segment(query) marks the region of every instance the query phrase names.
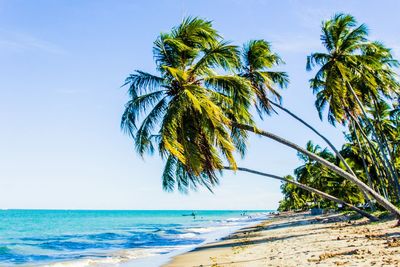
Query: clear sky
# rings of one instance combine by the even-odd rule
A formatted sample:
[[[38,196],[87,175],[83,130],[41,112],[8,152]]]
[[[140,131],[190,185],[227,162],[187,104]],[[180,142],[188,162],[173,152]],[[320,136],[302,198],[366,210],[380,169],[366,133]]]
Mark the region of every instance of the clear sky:
[[[119,88],[126,76],[135,69],[153,72],[152,43],[160,32],[169,30],[187,15],[198,16],[214,21],[214,26],[227,39],[239,45],[251,39],[267,39],[287,63],[284,69],[290,74],[291,84],[283,93],[284,104],[318,128],[340,146],[343,141],[341,128],[334,128],[325,121],[321,123],[314,107],[314,98],[307,82],[313,75],[305,70],[306,55],[321,48],[319,39],[321,21],[338,12],[352,13],[360,22],[366,22],[371,31],[371,38],[381,40],[400,57],[400,1],[311,1],[255,1],[246,0],[226,1],[126,1],[74,0],[40,1],[0,0],[0,208],[118,209],[276,209],[280,198],[279,182],[243,173],[225,173],[214,194],[202,190],[185,195],[162,192],[160,178],[163,167],[162,161],[156,157],[147,157],[143,160],[135,154],[131,140],[120,131],[119,126],[123,106],[128,99],[125,89]],[[239,165],[281,175],[290,174],[299,163],[295,151],[261,138],[251,137],[248,155]],[[260,122],[260,127],[281,135],[304,146],[308,139],[323,143],[295,121],[282,114]]]

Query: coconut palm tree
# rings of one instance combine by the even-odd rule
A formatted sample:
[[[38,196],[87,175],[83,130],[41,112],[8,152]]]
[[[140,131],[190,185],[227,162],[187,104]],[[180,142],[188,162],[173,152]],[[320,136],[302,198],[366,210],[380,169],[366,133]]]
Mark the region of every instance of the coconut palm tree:
[[[374,198],[379,198],[378,202],[390,209],[394,213],[400,214],[396,207],[390,203],[356,177],[354,173],[335,147],[330,143],[328,139],[323,136],[317,131],[303,120],[278,104],[271,100],[271,96],[279,101],[281,98],[278,91],[274,89],[274,86],[285,87],[288,81],[286,73],[282,72],[275,72],[268,69],[283,63],[278,54],[272,53],[268,43],[262,40],[251,41],[245,45],[242,51],[242,63],[239,75],[249,80],[251,84],[251,88],[254,95],[254,104],[261,117],[263,113],[270,114],[273,105],[283,110],[300,121],[315,132],[325,140],[336,153],[351,174],[345,172],[335,165],[330,163],[317,155],[313,155],[324,165],[329,164],[328,168],[358,185],[360,189],[368,194],[372,192]],[[253,132],[259,135],[265,136],[300,151],[305,152],[302,148],[289,141],[267,132],[258,130],[250,125],[245,125],[234,122],[231,124],[233,129],[239,129]]]
[[[244,45],[241,54],[241,66],[239,71],[239,75],[247,79],[251,84],[255,96],[254,105],[261,118],[265,112],[265,114],[270,115],[272,111],[276,111],[272,108],[275,107],[283,111],[304,125],[315,133],[327,143],[329,147],[333,150],[338,158],[342,161],[348,172],[355,176],[353,171],[332,143],[314,127],[288,109],[282,106],[281,101],[281,96],[276,88],[286,88],[289,82],[288,75],[284,72],[270,70],[284,63],[277,53],[272,52],[270,44],[264,40],[253,40]]]
[[[223,159],[229,164],[229,168],[235,170],[237,166],[232,153],[236,150],[244,154],[246,136],[248,131],[262,135],[309,154],[339,174],[350,179],[357,179],[340,168],[288,141],[266,132],[258,130],[254,125],[249,111],[253,94],[250,83],[241,76],[230,74],[230,70],[239,68],[238,52],[235,46],[230,45],[223,41],[215,30],[211,28],[211,23],[197,18],[188,18],[179,26],[173,29],[171,33],[163,34],[156,40],[153,50],[159,76],[137,70],[126,79],[131,100],[127,103],[122,119],[121,126],[134,140],[137,152],[141,155],[147,152],[152,153],[157,149],[162,157],[167,159],[163,175],[163,186],[167,191],[176,187],[182,191],[202,185],[210,189],[219,182],[216,174],[223,169]],[[382,205],[396,214],[397,209],[389,203]],[[225,69],[224,75],[216,72],[221,69]]]
[[[356,19],[350,15],[337,14],[330,20],[323,22],[321,40],[328,53],[313,53],[307,59],[307,69],[310,70],[316,66],[321,66],[314,78],[310,80],[311,87],[317,95],[316,106],[322,119],[322,113],[325,107],[328,106],[328,121],[333,124],[337,121],[344,124],[354,117],[358,118],[362,116],[364,120],[370,129],[379,147],[380,153],[384,162],[390,170],[391,174],[398,185],[398,178],[392,163],[387,159],[386,150],[370,120],[361,99],[370,102],[370,98],[365,96],[377,96],[380,92],[389,96],[395,84],[394,73],[391,68],[397,64],[393,58],[389,50],[382,45],[376,42],[369,42],[367,38],[368,34],[367,28],[364,24],[358,25]]]
[[[281,89],[287,87],[289,80],[288,76],[286,72],[274,71],[271,69],[284,63],[277,53],[272,52],[270,44],[264,40],[252,40],[244,45],[241,52],[241,65],[239,71],[239,76],[246,78],[251,83],[253,92],[256,97],[254,100],[254,105],[261,119],[265,113],[269,115],[273,109],[274,101],[281,102],[281,96],[277,88]]]
[[[327,105],[328,107],[328,121],[334,125],[337,122],[345,124],[348,119],[348,112],[357,116],[361,113],[361,106],[356,104],[357,95],[348,85],[349,81],[353,79],[356,71],[360,71],[359,66],[368,64],[367,58],[362,56],[360,52],[367,46],[367,27],[363,24],[357,27],[357,23],[351,15],[337,14],[330,20],[323,22],[321,40],[328,53],[316,52],[307,57],[307,70],[312,70],[316,65],[321,67],[317,72],[314,78],[310,80],[311,87],[317,95],[316,106],[322,119],[322,112]],[[372,78],[368,76],[362,76],[372,83]]]
[[[143,71],[136,71],[127,78],[125,85],[129,85],[129,91],[130,101],[126,104],[120,127],[133,137],[137,152],[142,155],[147,152],[152,153],[157,149],[161,156],[166,159],[165,171],[163,176],[164,188],[169,189],[175,186],[175,180],[178,188],[184,192],[188,188],[195,188],[200,184],[210,188],[218,182],[215,170],[221,169],[223,160],[227,161],[232,168],[236,169],[236,164],[233,154],[235,147],[241,149],[241,135],[230,137],[230,130],[227,126],[229,112],[223,112],[221,104],[229,105],[229,111],[235,113],[235,120],[252,124],[251,116],[246,107],[250,105],[249,86],[246,80],[238,76],[230,74],[218,74],[217,70],[222,69],[227,72],[239,66],[238,52],[236,47],[225,42],[212,27],[211,22],[196,18],[187,18],[177,27],[173,28],[171,33],[161,34],[154,43],[153,52],[157,67],[158,75],[151,74]]]
[[[266,137],[284,145],[292,148],[299,152],[304,154],[314,160],[318,162],[332,171],[342,177],[357,185],[362,191],[366,192],[372,196],[379,204],[387,210],[394,214],[396,217],[400,218],[400,211],[397,207],[387,200],[374,190],[367,185],[362,181],[356,177],[348,173],[339,167],[334,164],[311,152],[310,152],[296,144],[292,142],[274,134],[257,128],[253,126],[236,123],[230,123],[235,127]]]

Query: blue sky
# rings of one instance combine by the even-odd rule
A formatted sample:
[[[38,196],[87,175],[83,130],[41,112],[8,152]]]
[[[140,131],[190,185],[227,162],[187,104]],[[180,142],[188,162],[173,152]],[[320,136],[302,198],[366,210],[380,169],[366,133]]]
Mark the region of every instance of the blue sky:
[[[343,141],[341,128],[334,128],[325,121],[321,122],[314,107],[314,98],[307,82],[313,75],[305,71],[305,61],[308,54],[322,49],[319,39],[321,21],[338,12],[350,13],[370,27],[372,39],[380,40],[393,49],[396,55],[400,57],[400,41],[398,13],[400,1],[289,1],[238,0],[234,1],[87,1],[76,0],[40,1],[0,0],[0,208],[118,209],[276,209],[280,197],[279,182],[243,173],[225,173],[214,194],[201,190],[185,195],[162,192],[160,178],[164,163],[157,157],[147,157],[143,160],[135,154],[131,140],[120,132],[119,125],[120,117],[127,99],[126,90],[119,88],[125,77],[135,69],[153,72],[152,43],[160,32],[169,30],[187,15],[203,17],[214,21],[214,26],[227,39],[238,45],[252,39],[267,39],[286,62],[284,69],[289,73],[291,81],[290,87],[283,92],[284,104],[318,128],[339,147]],[[247,158],[239,161],[242,166],[281,175],[291,174],[299,162],[294,151],[266,139],[251,136]],[[319,139],[292,119],[282,114],[260,121],[259,126],[303,145],[310,139],[323,144]]]

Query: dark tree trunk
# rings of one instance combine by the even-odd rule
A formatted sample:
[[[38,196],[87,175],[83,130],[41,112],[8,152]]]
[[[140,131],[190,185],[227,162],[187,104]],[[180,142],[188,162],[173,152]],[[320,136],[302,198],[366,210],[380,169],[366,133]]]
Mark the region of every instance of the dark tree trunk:
[[[316,189],[293,180],[287,179],[286,178],[275,175],[265,173],[249,169],[248,168],[238,167],[237,170],[247,172],[258,175],[264,176],[283,181],[290,183],[299,187],[309,192],[314,193],[322,197],[323,198],[330,200],[338,204],[340,204],[356,212],[372,221],[376,221],[380,220],[376,217],[350,204],[344,201],[333,196]],[[223,168],[229,170],[233,170],[235,169],[228,167]]]
[[[326,142],[331,149],[333,150],[336,155],[342,162],[346,168],[348,172],[355,176],[356,176],[352,169],[351,168],[340,153],[336,148],[330,141],[330,140],[323,135],[321,133],[308,123],[289,110],[278,104],[270,100],[269,100],[271,104],[285,112],[303,124],[311,130]]]
[[[395,184],[397,188],[399,195],[400,193],[400,185],[398,176],[392,162],[389,161],[385,152],[385,148],[380,139],[377,133],[375,128],[371,122],[365,110],[363,105],[356,94],[351,85],[350,82],[347,82],[349,88],[361,110],[365,119],[365,121],[370,128],[375,139],[378,144],[378,146],[384,160],[387,164],[391,173],[392,173]],[[389,152],[389,148],[387,148],[388,150]]]
[[[339,167],[326,160],[315,154],[310,152],[303,148],[287,140],[269,132],[264,131],[260,130],[255,127],[238,123],[232,122],[232,126],[245,130],[250,131],[256,134],[264,136],[294,149],[306,155],[320,163],[339,175],[343,177],[356,184],[360,189],[369,193],[380,205],[400,219],[400,211],[398,208],[383,197],[356,177],[348,173]]]

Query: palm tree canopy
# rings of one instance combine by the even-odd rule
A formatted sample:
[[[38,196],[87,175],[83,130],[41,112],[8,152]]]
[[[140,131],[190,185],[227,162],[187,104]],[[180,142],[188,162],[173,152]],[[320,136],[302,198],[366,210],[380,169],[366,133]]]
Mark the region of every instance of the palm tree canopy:
[[[391,114],[392,108],[387,102],[383,101],[379,101],[369,109],[369,113],[371,114],[372,118],[372,122],[375,128],[387,139],[393,140],[395,136],[396,130],[396,126],[395,128],[394,122],[391,118]]]
[[[247,111],[251,103],[250,85],[247,80],[232,73],[240,66],[238,48],[224,41],[209,21],[188,17],[169,33],[162,33],[154,43],[153,51],[158,73],[157,75],[137,70],[126,79],[125,84],[129,86],[128,92],[130,97],[122,117],[121,127],[133,138],[136,150],[142,156],[146,153],[153,153],[156,149],[166,161],[163,177],[163,189],[172,190],[176,187],[184,193],[190,188],[194,189],[199,185],[203,185],[210,189],[219,182],[215,172],[221,169],[224,161],[236,169],[236,163],[233,154],[236,148],[244,153],[246,134],[238,130],[231,132],[228,123],[233,117],[238,122],[252,124],[251,114]],[[224,74],[219,74],[217,70],[223,70]]]
[[[313,53],[307,57],[307,70],[311,70],[317,66],[321,66],[314,78],[310,80],[310,85],[317,97],[315,104],[321,118],[325,108],[328,107],[328,121],[333,124],[336,122],[345,123],[349,118],[346,116],[350,113],[356,116],[361,112],[359,107],[356,103],[354,95],[349,92],[348,87],[349,82],[355,89],[356,95],[368,104],[374,98],[378,98],[380,93],[388,96],[396,89],[398,84],[394,77],[394,73],[392,68],[397,66],[398,62],[394,60],[389,49],[388,49],[378,42],[371,42],[367,39],[368,35],[368,28],[363,24],[359,25],[353,16],[345,14],[337,14],[330,20],[323,22],[322,27],[321,41],[326,49],[325,53],[321,52]]]
[[[242,47],[241,58],[240,76],[246,78],[251,84],[253,93],[255,96],[254,104],[261,118],[263,113],[270,114],[272,109],[269,98],[275,99],[281,102],[281,95],[276,89],[277,87],[282,88],[288,87],[289,79],[286,72],[272,71],[271,69],[285,63],[277,54],[273,52],[269,43],[264,40],[251,40]]]

